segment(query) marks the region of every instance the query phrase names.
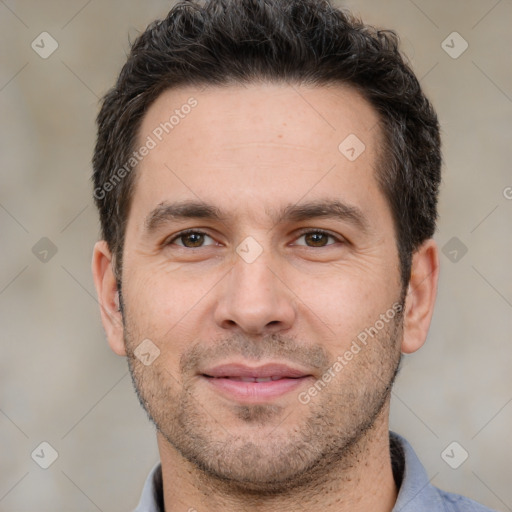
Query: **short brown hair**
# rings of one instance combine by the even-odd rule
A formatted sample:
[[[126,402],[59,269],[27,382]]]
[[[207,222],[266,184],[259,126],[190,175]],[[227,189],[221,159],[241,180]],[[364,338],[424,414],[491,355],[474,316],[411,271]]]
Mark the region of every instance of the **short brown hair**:
[[[120,279],[125,230],[134,186],[134,174],[126,165],[133,153],[142,119],[149,107],[164,90],[180,86],[245,84],[261,81],[314,85],[347,84],[357,89],[378,112],[384,145],[377,174],[379,184],[389,203],[394,219],[403,285],[409,282],[412,252],[435,233],[441,162],[439,126],[436,114],[421,89],[419,82],[399,51],[397,34],[367,26],[350,14],[332,6],[329,0],[184,0],[177,3],[163,20],[153,22],[136,40],[115,85],[105,96],[97,119],[98,133],[93,160],[94,197],[100,213],[102,234],[113,254],[116,274]]]

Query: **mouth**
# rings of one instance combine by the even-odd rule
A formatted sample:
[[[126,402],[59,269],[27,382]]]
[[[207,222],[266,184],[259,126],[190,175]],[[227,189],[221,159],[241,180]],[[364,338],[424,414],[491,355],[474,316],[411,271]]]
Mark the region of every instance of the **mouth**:
[[[256,367],[252,367],[241,364],[226,364],[207,369],[200,375],[214,391],[218,392],[229,399],[241,402],[260,403],[282,396],[298,388],[313,379],[312,375],[301,369],[281,364],[274,363]]]
[[[278,376],[266,377],[243,377],[233,376],[215,377],[204,374],[205,377],[214,378],[223,378],[243,382],[266,382],[279,380],[285,378],[301,378],[299,377],[282,377]]]

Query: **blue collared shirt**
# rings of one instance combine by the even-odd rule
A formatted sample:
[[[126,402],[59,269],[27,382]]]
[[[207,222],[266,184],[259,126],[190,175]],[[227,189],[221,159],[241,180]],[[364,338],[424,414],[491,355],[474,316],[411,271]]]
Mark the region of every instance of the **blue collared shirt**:
[[[409,443],[402,437],[390,431],[390,440],[393,469],[395,480],[400,483],[398,497],[392,512],[493,512],[492,510],[474,501],[462,496],[443,491],[430,484],[426,471]],[[163,501],[163,491],[161,465],[159,462],[151,471],[145,483],[140,501],[134,512],[164,512]]]

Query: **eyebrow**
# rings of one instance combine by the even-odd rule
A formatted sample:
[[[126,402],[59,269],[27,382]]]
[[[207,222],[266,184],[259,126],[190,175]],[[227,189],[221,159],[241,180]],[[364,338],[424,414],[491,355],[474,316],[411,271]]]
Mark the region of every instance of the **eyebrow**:
[[[299,222],[319,218],[338,220],[351,223],[363,232],[367,232],[369,228],[369,221],[360,208],[334,199],[321,199],[298,204],[290,204],[278,211],[277,215],[266,212],[272,219],[274,225],[285,222]],[[203,219],[224,222],[229,216],[216,206],[202,201],[188,200],[173,203],[162,202],[148,214],[145,220],[145,230],[150,234],[157,230],[163,225],[171,221],[191,219]]]
[[[225,218],[217,207],[200,201],[185,200],[173,203],[163,202],[150,212],[145,221],[145,230],[149,233],[156,231],[162,225],[170,221],[188,219],[206,219],[210,220],[223,221]]]

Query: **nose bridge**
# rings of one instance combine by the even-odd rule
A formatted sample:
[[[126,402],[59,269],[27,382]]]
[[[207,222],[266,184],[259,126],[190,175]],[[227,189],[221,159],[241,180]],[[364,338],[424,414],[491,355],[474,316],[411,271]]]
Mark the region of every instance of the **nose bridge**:
[[[239,292],[243,295],[248,295],[266,297],[267,301],[275,299],[274,288],[274,284],[275,274],[270,270],[272,267],[272,259],[269,248],[265,250],[261,249],[261,253],[254,248],[246,245],[244,249],[242,243],[237,250],[237,255],[232,273],[233,285],[234,287],[232,292]]]
[[[216,322],[224,328],[237,327],[245,331],[255,333],[261,333],[269,330],[288,329],[293,323],[295,313],[290,292],[273,271],[278,266],[269,248],[265,248],[252,237],[247,237],[237,246],[232,269],[229,273],[222,289],[216,309]]]

